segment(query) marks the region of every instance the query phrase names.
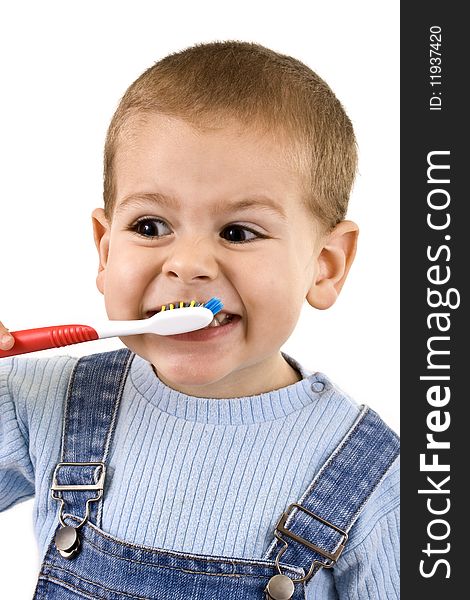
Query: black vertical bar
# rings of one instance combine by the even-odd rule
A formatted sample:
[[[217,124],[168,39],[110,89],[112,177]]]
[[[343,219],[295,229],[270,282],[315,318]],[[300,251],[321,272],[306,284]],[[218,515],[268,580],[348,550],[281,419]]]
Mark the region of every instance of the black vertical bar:
[[[468,377],[470,368],[467,338],[469,333],[467,305],[470,252],[470,232],[467,227],[470,199],[465,183],[466,173],[470,171],[470,152],[466,149],[469,127],[468,109],[464,110],[466,84],[468,79],[468,26],[460,3],[431,1],[419,3],[401,3],[401,319],[402,482],[401,597],[405,599],[419,597],[428,600],[469,596],[467,580],[470,575],[465,546],[468,537],[466,513],[470,508],[466,482],[469,477],[470,434]]]

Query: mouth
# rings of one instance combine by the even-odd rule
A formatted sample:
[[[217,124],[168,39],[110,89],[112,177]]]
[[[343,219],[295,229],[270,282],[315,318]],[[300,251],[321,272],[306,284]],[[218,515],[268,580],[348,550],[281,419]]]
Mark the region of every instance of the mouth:
[[[226,310],[222,310],[214,316],[211,322],[205,327],[200,330],[210,329],[225,326],[231,323],[235,318],[236,320],[240,316],[234,313],[230,313]],[[176,309],[182,308],[189,307],[190,303],[189,302],[179,303],[181,302],[176,302],[172,304],[161,305],[157,310],[150,310],[145,313],[145,318],[147,319],[153,316],[161,311],[163,306],[165,306],[167,311],[172,306]],[[202,303],[195,303],[196,307]]]

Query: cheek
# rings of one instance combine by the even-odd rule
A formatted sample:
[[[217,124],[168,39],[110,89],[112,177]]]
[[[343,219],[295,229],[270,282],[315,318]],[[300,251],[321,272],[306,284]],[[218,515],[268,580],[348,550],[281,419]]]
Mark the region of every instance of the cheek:
[[[143,260],[136,260],[130,253],[115,252],[114,254],[110,253],[108,261],[105,282],[105,302],[107,311],[110,318],[135,318],[135,311],[142,297],[143,291],[148,282],[149,276],[149,270]]]
[[[257,267],[250,276],[256,282],[255,284],[259,291],[260,298],[264,300],[268,299],[275,304],[286,307],[301,295],[305,285],[305,274],[300,267],[296,256],[289,256],[285,253],[277,256],[270,264],[266,262],[261,262],[262,267]]]
[[[295,257],[289,257],[284,253],[277,256],[272,262],[260,261],[256,266],[246,271],[246,276],[240,281],[240,285],[244,291],[242,298],[248,313],[248,319],[250,328],[254,335],[271,339],[275,336],[286,340],[296,325],[305,296],[305,273],[299,268],[299,264]]]

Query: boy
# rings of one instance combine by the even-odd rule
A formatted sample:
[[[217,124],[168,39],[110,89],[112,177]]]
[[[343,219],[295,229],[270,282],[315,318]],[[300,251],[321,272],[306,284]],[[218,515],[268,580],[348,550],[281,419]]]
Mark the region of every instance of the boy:
[[[228,42],[198,45],[159,61],[129,87],[112,119],[105,146],[104,208],[93,211],[94,236],[99,255],[98,285],[110,319],[144,319],[173,301],[221,297],[225,307],[208,328],[179,336],[135,335],[121,339],[130,350],[77,360],[69,357],[45,359],[17,358],[0,361],[0,402],[3,434],[0,444],[0,508],[5,509],[35,493],[36,529],[44,560],[35,597],[141,597],[274,598],[398,598],[398,476],[393,437],[381,423],[375,425],[388,441],[362,466],[363,455],[379,438],[375,433],[344,472],[335,471],[337,484],[326,492],[322,510],[336,493],[343,497],[342,505],[327,508],[318,535],[331,545],[330,552],[298,549],[299,555],[289,554],[297,543],[284,531],[288,549],[273,545],[273,531],[286,506],[299,500],[316,477],[316,503],[322,489],[321,468],[330,456],[344,456],[338,448],[365,413],[321,374],[311,375],[279,350],[294,329],[304,298],[315,308],[326,309],[335,302],[354,258],[358,227],[344,218],[356,167],[355,139],[350,121],[329,87],[304,64],[252,43]],[[73,480],[73,467],[55,467],[60,463],[93,463],[86,474]],[[91,480],[93,485],[81,512],[78,485]],[[322,548],[310,525],[303,536]],[[344,484],[357,463],[359,478]],[[352,512],[340,527],[342,513]]]

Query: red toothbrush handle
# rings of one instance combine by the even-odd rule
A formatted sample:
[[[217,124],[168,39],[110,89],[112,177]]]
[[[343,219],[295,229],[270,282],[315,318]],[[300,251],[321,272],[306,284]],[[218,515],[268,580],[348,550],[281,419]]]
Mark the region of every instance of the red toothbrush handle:
[[[47,327],[10,332],[13,336],[15,340],[14,346],[9,350],[0,350],[0,358],[32,352],[65,346],[78,343],[99,339],[98,333],[92,327],[85,325],[73,324],[69,325],[51,326]]]

